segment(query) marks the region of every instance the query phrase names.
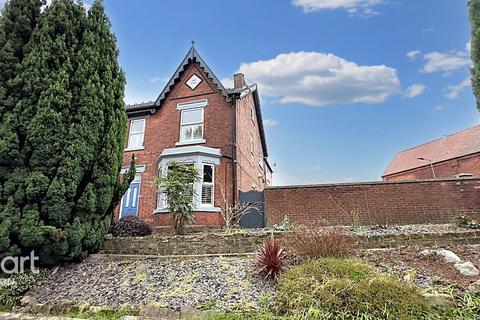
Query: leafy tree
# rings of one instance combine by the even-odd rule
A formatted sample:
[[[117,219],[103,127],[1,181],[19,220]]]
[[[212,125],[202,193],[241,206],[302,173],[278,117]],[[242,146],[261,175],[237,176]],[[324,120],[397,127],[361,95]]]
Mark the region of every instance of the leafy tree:
[[[168,208],[174,219],[174,227],[177,234],[186,234],[186,223],[194,221],[194,211],[193,197],[196,195],[193,187],[194,182],[200,179],[199,173],[193,165],[186,164],[179,162],[173,161],[168,164],[168,171],[166,177],[159,177],[159,189],[166,195]]]
[[[114,208],[136,173],[132,169],[124,179],[120,179],[119,172],[122,164],[123,146],[127,121],[123,99],[125,80],[117,61],[118,55],[115,38],[110,30],[110,25],[101,1],[95,1],[88,13],[82,5],[71,0],[53,0],[51,5],[42,13],[29,43],[19,72],[13,81],[15,88],[21,88],[21,96],[11,111],[7,111],[2,120],[2,126],[11,137],[11,143],[4,143],[0,153],[0,161],[13,155],[13,159],[4,162],[3,172],[9,172],[1,182],[0,239],[7,239],[0,244],[0,252],[7,254],[24,254],[35,249],[42,264],[55,264],[62,261],[82,260],[88,253],[99,249],[110,224]]]
[[[471,24],[471,58],[473,63],[473,67],[471,70],[471,79],[473,92],[476,97],[477,105],[477,109],[480,109],[480,0],[470,0],[468,4],[469,8],[469,16]]]

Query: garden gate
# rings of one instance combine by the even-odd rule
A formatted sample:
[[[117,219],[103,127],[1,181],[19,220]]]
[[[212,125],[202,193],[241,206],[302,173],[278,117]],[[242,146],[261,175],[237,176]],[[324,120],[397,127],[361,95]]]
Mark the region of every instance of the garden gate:
[[[241,217],[239,223],[242,228],[265,228],[264,207],[264,192],[252,190],[247,192],[240,192],[240,196],[239,196],[241,204],[256,203],[256,207],[249,209],[249,211]]]

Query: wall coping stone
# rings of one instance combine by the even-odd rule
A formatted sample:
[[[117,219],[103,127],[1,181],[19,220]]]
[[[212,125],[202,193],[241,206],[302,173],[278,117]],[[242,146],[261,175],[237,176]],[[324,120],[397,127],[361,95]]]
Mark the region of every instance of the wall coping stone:
[[[337,183],[315,184],[296,185],[280,186],[270,186],[264,189],[267,191],[269,190],[284,189],[291,189],[312,188],[325,187],[348,186],[371,185],[384,185],[407,184],[419,184],[437,182],[464,182],[469,181],[476,182],[480,182],[480,177],[465,177],[463,178],[449,178],[435,179],[413,180],[385,181],[377,181],[355,182]]]

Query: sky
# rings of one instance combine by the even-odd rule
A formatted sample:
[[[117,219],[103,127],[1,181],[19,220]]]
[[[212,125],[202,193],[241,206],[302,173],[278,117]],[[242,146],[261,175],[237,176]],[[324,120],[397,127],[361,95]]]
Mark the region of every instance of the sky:
[[[274,185],[365,181],[378,180],[397,152],[480,123],[469,79],[471,64],[469,54],[470,29],[466,0],[245,0],[241,1],[213,0],[206,1],[186,0],[167,1],[149,0],[104,0],[120,50],[119,62],[126,74],[126,103],[154,100],[186,54],[193,39],[199,53],[217,76],[227,86],[231,85],[234,72],[243,72],[248,83],[257,82],[260,94],[270,162],[274,169]]]

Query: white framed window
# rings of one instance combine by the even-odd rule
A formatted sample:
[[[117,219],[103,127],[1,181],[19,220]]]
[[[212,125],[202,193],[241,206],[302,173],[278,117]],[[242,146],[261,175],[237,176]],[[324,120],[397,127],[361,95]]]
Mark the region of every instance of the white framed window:
[[[133,150],[143,148],[144,139],[145,125],[145,119],[135,119],[130,121],[130,126],[128,140],[128,144],[127,149],[129,149]]]
[[[262,167],[264,166],[263,159],[263,154],[261,149],[259,152],[259,163],[260,167],[264,168]]]
[[[168,200],[166,194],[164,193],[159,189],[158,191],[157,198],[157,208],[162,209],[168,208]],[[169,172],[169,166],[168,164],[163,167],[159,167],[159,176],[162,179],[167,177]],[[195,163],[183,163],[189,166],[195,167]],[[192,189],[194,189],[194,182],[190,183]],[[192,202],[194,203],[195,201],[195,193],[193,196]]]
[[[203,139],[204,119],[204,108],[197,108],[195,109],[190,109],[182,110],[181,113],[180,139],[180,142],[190,142],[199,141]]]
[[[254,121],[255,117],[254,112],[254,108],[252,105],[250,108],[250,116],[252,121]]]
[[[158,189],[157,200],[157,208],[166,208],[168,207],[167,198],[165,194],[166,193],[161,192],[160,188]],[[159,170],[159,175],[160,179],[162,179],[166,177],[166,173],[168,168],[168,166],[164,169],[160,167]]]
[[[214,165],[207,164],[203,164],[202,176],[203,176],[202,182],[201,195],[201,202],[202,206],[212,206],[213,208],[214,202]]]

